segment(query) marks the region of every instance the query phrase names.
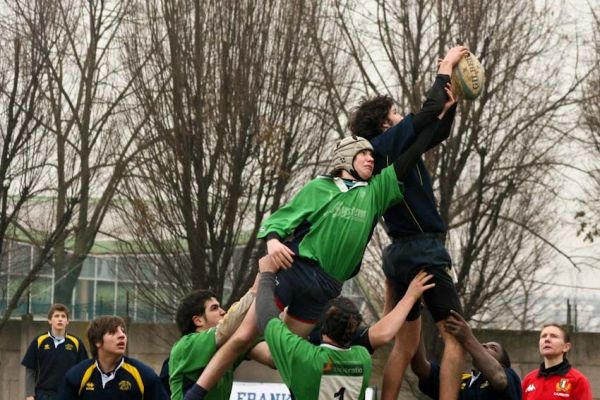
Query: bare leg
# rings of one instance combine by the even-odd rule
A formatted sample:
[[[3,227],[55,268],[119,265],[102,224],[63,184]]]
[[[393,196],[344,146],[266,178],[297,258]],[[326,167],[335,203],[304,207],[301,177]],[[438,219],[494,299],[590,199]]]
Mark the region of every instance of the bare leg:
[[[283,319],[290,331],[297,335],[305,338],[308,337],[311,332],[315,327],[316,323],[308,323],[300,321],[287,314],[286,312]]]
[[[227,342],[218,350],[204,369],[197,382],[197,384],[208,390],[212,389],[218,382],[221,378],[234,363],[237,358],[248,348],[258,335],[256,320],[255,305],[253,304],[248,311],[240,326]]]
[[[394,400],[398,397],[405,371],[416,350],[417,346],[413,346],[410,344],[416,340],[417,345],[420,338],[421,322],[420,318],[414,321],[406,321],[395,336],[394,345],[385,366],[382,387],[382,400]],[[392,310],[396,303],[394,298],[392,284],[387,277],[385,282],[384,305],[383,313],[386,315]],[[415,351],[411,351],[414,347]]]
[[[421,317],[413,321],[406,321],[396,335],[393,347],[385,366],[382,388],[381,400],[396,400],[399,394],[405,371],[416,351],[420,340],[421,324]]]
[[[464,371],[464,366],[465,352],[463,348],[456,339],[455,337],[445,332],[444,325],[444,320],[437,322],[438,329],[441,334],[444,341],[444,351],[440,368],[440,400],[456,400],[459,392],[462,372]]]
[[[263,364],[273,369],[277,368],[275,367],[271,354],[266,341],[262,341],[256,345],[252,349],[249,354],[251,359],[258,362]]]

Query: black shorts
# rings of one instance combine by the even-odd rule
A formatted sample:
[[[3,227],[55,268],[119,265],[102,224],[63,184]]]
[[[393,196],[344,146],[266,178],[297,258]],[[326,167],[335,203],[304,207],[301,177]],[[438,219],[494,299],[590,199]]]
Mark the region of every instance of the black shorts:
[[[291,268],[285,269],[280,269],[276,276],[276,284],[275,293],[277,302],[280,308],[288,307],[287,313],[293,318],[306,323],[315,323],[319,321],[324,310],[330,300],[340,295],[342,287],[342,283],[331,277],[314,261],[295,257]]]
[[[435,283],[435,287],[426,291],[423,295],[423,299],[435,322],[445,319],[452,309],[462,314],[462,309],[456,288],[450,275],[451,259],[442,241],[433,235],[425,234],[417,236],[394,240],[383,252],[383,267],[384,273],[392,285],[393,297],[395,304],[404,296],[412,280],[421,269],[433,275],[431,283]],[[416,320],[420,315],[421,304],[417,303],[413,306],[406,319],[410,321]]]

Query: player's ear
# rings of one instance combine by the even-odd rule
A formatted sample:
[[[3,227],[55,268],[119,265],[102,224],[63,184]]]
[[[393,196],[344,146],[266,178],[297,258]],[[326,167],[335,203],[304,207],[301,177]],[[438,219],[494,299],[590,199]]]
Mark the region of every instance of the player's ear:
[[[391,122],[390,120],[386,118],[382,123],[380,127],[380,132],[383,132],[392,127]]]
[[[195,326],[200,328],[204,327],[204,326],[206,322],[203,317],[198,315],[194,315],[192,318],[192,320]]]

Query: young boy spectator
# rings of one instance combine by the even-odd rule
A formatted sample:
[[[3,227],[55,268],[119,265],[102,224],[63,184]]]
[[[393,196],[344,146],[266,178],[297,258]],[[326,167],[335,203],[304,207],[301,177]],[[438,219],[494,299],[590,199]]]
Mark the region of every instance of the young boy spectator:
[[[124,355],[127,347],[127,335],[124,321],[118,316],[102,316],[92,321],[88,329],[87,335],[93,359],[83,361],[69,370],[59,391],[58,400],[98,400],[102,399],[137,400],[167,400],[168,396],[157,374],[148,366],[139,361]]]
[[[56,303],[51,306],[48,312],[49,331],[36,337],[30,344],[21,364],[26,367],[26,400],[55,400],[58,388],[63,379],[66,372],[72,367],[88,357],[83,341],[77,337],[66,333],[66,329],[69,323],[69,310],[64,304]]]

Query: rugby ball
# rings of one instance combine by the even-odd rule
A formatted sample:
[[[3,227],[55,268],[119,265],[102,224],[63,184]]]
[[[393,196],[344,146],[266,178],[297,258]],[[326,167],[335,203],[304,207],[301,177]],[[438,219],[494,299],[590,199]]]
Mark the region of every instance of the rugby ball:
[[[485,75],[483,67],[477,58],[470,52],[464,56],[454,68],[451,77],[451,82],[454,93],[463,98],[469,100],[473,100],[481,94],[485,81]]]

